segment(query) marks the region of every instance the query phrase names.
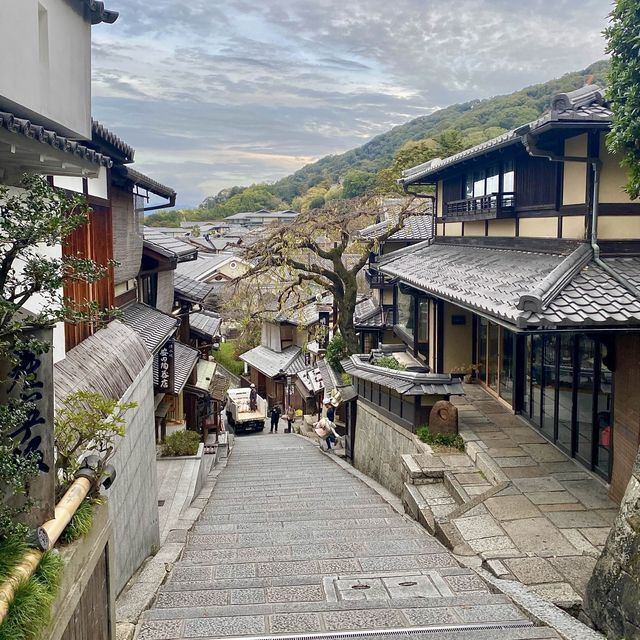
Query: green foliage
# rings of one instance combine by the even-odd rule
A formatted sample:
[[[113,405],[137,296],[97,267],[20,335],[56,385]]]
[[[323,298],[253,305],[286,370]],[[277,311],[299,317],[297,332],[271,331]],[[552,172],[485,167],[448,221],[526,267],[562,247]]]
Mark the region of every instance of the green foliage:
[[[373,363],[375,366],[384,367],[389,369],[398,370],[404,370],[405,366],[400,363],[392,356],[382,356],[375,358]]]
[[[38,567],[30,579],[22,583],[17,587],[14,598],[9,605],[7,616],[0,626],[0,640],[37,640],[41,632],[49,623],[51,606],[55,599],[63,572],[64,564],[62,557],[56,552],[45,552]]]
[[[243,212],[253,212],[261,209],[276,210],[285,208],[285,204],[281,198],[274,194],[273,186],[264,184],[257,184],[249,187],[224,190],[234,194],[227,198],[214,196],[207,198],[199,208],[174,211],[162,211],[145,217],[145,226],[166,226],[179,227],[181,221],[210,221],[219,220],[236,213]]]
[[[13,569],[23,558],[28,549],[28,547],[23,537],[17,536],[11,536],[0,541],[0,583],[4,582],[10,574]]]
[[[607,39],[607,52],[611,54],[611,63],[608,79],[609,83],[608,96],[611,101],[614,117],[611,131],[607,138],[607,145],[611,152],[620,154],[622,158],[621,164],[629,173],[629,179],[625,189],[632,199],[640,197],[640,3],[636,0],[617,0],[610,16],[611,21],[604,33]]]
[[[343,198],[349,199],[364,196],[372,190],[375,182],[375,174],[366,171],[354,169],[355,170],[348,171],[344,176],[342,184],[343,194]]]
[[[333,337],[330,341],[327,346],[325,357],[331,367],[341,373],[344,371],[340,361],[347,355],[346,350],[346,346],[343,338],[340,333],[335,333]]]
[[[431,445],[443,447],[449,447],[464,451],[464,439],[458,434],[450,434],[432,433],[427,425],[425,425],[417,428],[416,434],[421,441]]]
[[[341,379],[344,385],[351,385],[353,381],[352,376],[346,372],[342,372],[341,375]]]
[[[166,437],[163,455],[172,457],[177,456],[192,456],[196,454],[201,440],[200,435],[194,431],[184,430],[180,430],[172,433]]]
[[[65,239],[88,221],[89,209],[82,197],[53,189],[42,176],[23,176],[20,192],[0,185],[0,307],[0,359],[12,373],[18,390],[33,380],[33,376],[17,366],[23,353],[31,353],[38,356],[49,351],[51,345],[25,330],[26,326],[42,328],[63,320],[70,322],[92,321],[98,326],[112,316],[112,310],[102,311],[95,303],[77,304],[63,298],[61,292],[64,283],[72,281],[97,282],[106,276],[112,263],[99,265],[90,260],[74,256],[55,258],[44,255],[42,247],[53,247],[64,243]],[[29,480],[38,474],[39,453],[15,455],[15,445],[9,435],[19,430],[35,406],[32,402],[16,397],[15,392],[0,404],[0,490],[4,496],[25,495],[20,504],[16,501],[3,501],[0,505],[0,539],[25,533],[25,527],[15,522],[16,517],[33,506],[27,491]],[[27,320],[21,310],[34,297],[39,298],[38,311],[31,313]],[[9,382],[0,378],[0,384]]]
[[[90,531],[93,525],[94,515],[94,504],[91,498],[85,498],[80,504],[74,515],[69,523],[62,533],[59,539],[61,543],[68,544],[77,540],[87,535]]]
[[[201,233],[200,228],[198,225],[195,225],[191,230],[190,235],[195,238],[200,237]]]
[[[98,455],[101,461],[101,469],[105,466],[112,455],[117,438],[124,436],[125,413],[138,405],[134,402],[120,403],[99,393],[87,391],[79,391],[70,394],[63,400],[54,420],[54,437],[57,454],[56,467],[64,485],[72,482],[80,465],[78,458],[84,453],[89,450]]]
[[[239,376],[243,374],[244,370],[244,364],[236,356],[236,342],[232,340],[228,340],[219,345],[219,350],[211,352],[215,360],[231,373]]]
[[[310,201],[309,205],[309,209],[318,209],[323,207],[325,203],[325,200],[323,196],[316,196]]]

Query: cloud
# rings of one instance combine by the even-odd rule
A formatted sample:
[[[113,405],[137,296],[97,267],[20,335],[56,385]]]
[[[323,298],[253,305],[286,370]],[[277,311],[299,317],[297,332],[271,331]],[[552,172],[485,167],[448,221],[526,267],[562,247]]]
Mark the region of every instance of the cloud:
[[[215,4],[206,0],[109,0],[109,7],[122,13],[115,24],[93,28],[94,115],[136,148],[138,168],[177,189],[181,206],[193,205],[225,186],[278,179],[313,159],[352,148],[395,125],[455,102],[505,93],[584,67],[603,56],[604,43],[601,34],[610,0],[583,0],[578,11],[570,0],[530,0],[524,4],[506,0],[397,0],[392,4],[382,0],[268,0],[261,3],[233,0]]]

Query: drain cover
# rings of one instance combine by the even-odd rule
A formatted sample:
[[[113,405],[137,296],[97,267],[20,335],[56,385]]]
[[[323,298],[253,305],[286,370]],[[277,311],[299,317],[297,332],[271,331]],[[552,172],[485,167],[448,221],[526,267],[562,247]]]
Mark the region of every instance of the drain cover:
[[[406,581],[408,582],[403,582],[399,583],[399,586],[404,587],[409,587],[417,585],[418,583],[414,581]]]
[[[355,584],[357,585],[352,585],[352,587],[351,588],[355,590],[367,590],[371,588],[370,585],[364,584]]]

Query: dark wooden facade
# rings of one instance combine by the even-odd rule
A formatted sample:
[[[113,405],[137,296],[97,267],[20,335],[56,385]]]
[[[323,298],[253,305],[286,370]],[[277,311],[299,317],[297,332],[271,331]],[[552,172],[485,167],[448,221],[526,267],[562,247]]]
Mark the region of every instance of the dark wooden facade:
[[[111,209],[106,206],[91,204],[92,210],[89,216],[88,223],[76,229],[66,240],[63,244],[63,256],[73,256],[91,259],[99,265],[107,266],[113,258],[113,247]],[[80,281],[67,281],[62,293],[80,308],[87,303],[95,303],[101,311],[112,307],[114,303],[114,292],[113,269],[109,267],[107,276],[94,284]],[[65,323],[65,342],[68,351],[93,334],[99,328],[90,323],[84,322],[79,324]]]

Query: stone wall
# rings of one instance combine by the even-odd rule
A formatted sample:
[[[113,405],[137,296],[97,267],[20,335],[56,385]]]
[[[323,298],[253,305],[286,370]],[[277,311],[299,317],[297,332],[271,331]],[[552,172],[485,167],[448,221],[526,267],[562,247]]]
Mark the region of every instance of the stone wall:
[[[153,376],[151,359],[129,388],[121,401],[135,401],[138,406],[127,414],[126,435],[120,441],[112,461],[117,473],[117,479],[108,493],[113,535],[114,564],[112,577],[116,593],[119,593],[129,579],[145,559],[159,547],[160,537],[159,527],[154,410]]]
[[[358,399],[357,418],[353,462],[357,469],[373,478],[399,497],[402,493],[403,484],[401,471],[402,467],[401,454],[423,453],[419,443],[411,432],[395,424],[388,418],[379,413],[372,404]]]
[[[620,511],[608,538],[603,552],[597,563],[588,585],[585,601],[585,610],[597,627],[610,638],[623,638],[627,640],[640,640],[640,634],[640,536],[640,449],[636,456],[635,465],[628,485],[622,501]]]

